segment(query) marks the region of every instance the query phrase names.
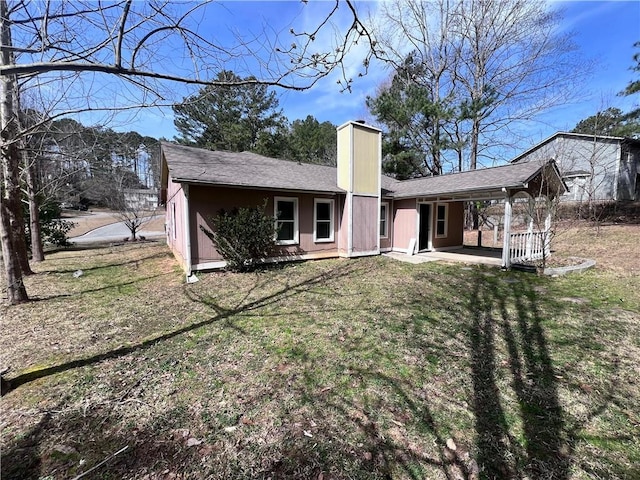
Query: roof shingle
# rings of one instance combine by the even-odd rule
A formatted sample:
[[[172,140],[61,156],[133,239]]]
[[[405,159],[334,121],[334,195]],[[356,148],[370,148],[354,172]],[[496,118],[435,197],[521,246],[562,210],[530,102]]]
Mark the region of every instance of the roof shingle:
[[[162,142],[162,148],[171,177],[175,182],[195,183],[263,189],[337,193],[345,193],[337,185],[337,172],[335,167],[312,164],[302,164],[291,161],[275,159],[248,152],[232,152],[212,151]],[[383,194],[397,198],[462,194],[468,192],[486,192],[498,190],[502,188],[518,188],[523,186],[533,178],[544,166],[537,162],[522,162],[495,167],[402,181],[383,175],[381,181]]]
[[[311,164],[301,164],[291,161],[275,159],[248,152],[234,152],[212,151],[162,142],[161,146],[164,153],[171,178],[175,181],[180,182],[286,190],[340,193],[345,191],[337,187],[336,167]]]
[[[503,188],[514,188],[521,187],[533,178],[543,166],[537,162],[527,162],[480,169],[476,170],[441,175],[396,182],[392,187],[394,197],[401,198],[420,196],[429,196],[446,195],[471,192],[499,190]]]

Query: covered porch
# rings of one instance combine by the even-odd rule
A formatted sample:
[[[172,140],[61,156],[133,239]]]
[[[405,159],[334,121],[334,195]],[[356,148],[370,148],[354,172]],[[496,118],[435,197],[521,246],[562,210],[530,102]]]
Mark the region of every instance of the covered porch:
[[[462,245],[441,250],[407,252],[410,257],[412,252],[418,261],[442,260],[493,265],[509,268],[515,264],[534,262],[544,260],[550,253],[550,243],[552,235],[552,219],[555,206],[555,199],[567,189],[553,160],[544,163],[514,164],[510,165],[422,179],[411,186],[415,189],[419,188],[430,194],[416,197],[417,204],[428,204],[440,205],[464,202],[488,204],[494,205],[494,210],[502,209],[501,232],[485,232],[496,237],[492,243],[494,248],[482,248],[480,241],[477,248]],[[515,227],[514,211],[520,221],[520,228]],[[500,244],[496,241],[500,236]]]

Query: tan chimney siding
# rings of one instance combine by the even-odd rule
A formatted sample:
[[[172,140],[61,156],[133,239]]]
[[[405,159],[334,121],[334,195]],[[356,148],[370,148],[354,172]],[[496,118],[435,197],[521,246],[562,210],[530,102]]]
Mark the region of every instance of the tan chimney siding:
[[[338,247],[341,255],[349,257],[354,256],[375,254],[379,253],[380,238],[379,233],[380,209],[381,163],[381,130],[356,122],[348,122],[337,128],[338,155],[337,162],[337,185],[346,191],[345,201],[342,210],[341,233],[338,238]]]
[[[347,191],[351,191],[351,167],[352,145],[351,138],[352,130],[348,125],[344,128],[340,126],[337,131],[337,186]]]
[[[353,156],[354,170],[352,191],[356,194],[375,195],[379,195],[380,170],[379,147],[380,137],[380,133],[359,125],[353,125]]]
[[[380,129],[356,122],[348,122],[337,128],[338,153],[337,158],[337,186],[349,192],[365,195],[379,195],[381,167],[381,152],[380,148],[381,134]]]

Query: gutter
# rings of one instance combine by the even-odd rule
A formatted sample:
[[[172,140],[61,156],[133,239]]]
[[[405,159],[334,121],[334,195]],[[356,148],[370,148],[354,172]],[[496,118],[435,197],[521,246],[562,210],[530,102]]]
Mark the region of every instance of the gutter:
[[[251,190],[261,190],[279,192],[304,193],[313,194],[329,194],[334,195],[347,193],[346,191],[338,188],[331,190],[322,190],[300,189],[281,187],[272,187],[253,185],[241,185],[224,183],[220,183],[196,179],[175,177],[177,178],[172,178],[173,183],[189,184],[201,186],[220,187],[224,187]]]

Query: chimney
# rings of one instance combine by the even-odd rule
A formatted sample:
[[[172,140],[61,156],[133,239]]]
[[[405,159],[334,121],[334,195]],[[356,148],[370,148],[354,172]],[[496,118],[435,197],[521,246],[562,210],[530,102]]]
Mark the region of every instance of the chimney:
[[[346,191],[345,203],[342,210],[341,233],[338,246],[341,254],[349,257],[353,256],[379,254],[380,197],[381,185],[381,131],[377,128],[367,125],[362,121],[350,121],[337,128],[337,186]]]

